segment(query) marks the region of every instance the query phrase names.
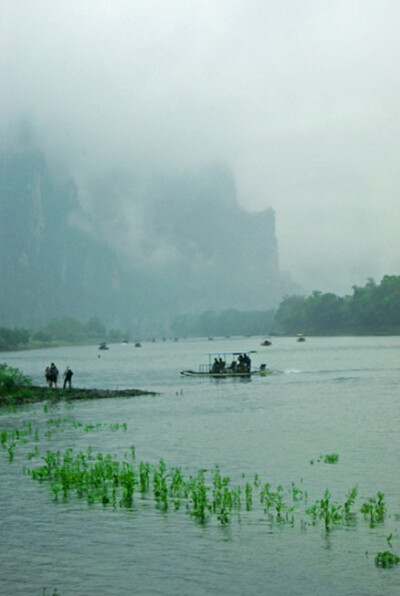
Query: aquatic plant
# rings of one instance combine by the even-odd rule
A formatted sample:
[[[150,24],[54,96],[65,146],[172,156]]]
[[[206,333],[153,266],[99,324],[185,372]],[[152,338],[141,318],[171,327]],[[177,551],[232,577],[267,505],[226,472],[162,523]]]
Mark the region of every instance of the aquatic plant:
[[[6,430],[3,430],[0,435],[0,443],[3,448],[6,444],[8,439],[8,434]]]
[[[189,507],[191,515],[199,521],[203,523],[206,521],[207,515],[212,509],[212,505],[208,502],[208,498],[207,494],[209,489],[206,487],[205,483],[204,470],[199,470],[196,477],[189,477],[188,488],[188,494],[190,506]]]
[[[179,509],[181,501],[184,497],[186,493],[185,488],[185,482],[180,468],[175,467],[170,470],[170,476],[169,495],[174,505],[175,509]]]
[[[154,496],[156,501],[159,506],[166,510],[168,509],[168,497],[167,474],[167,470],[166,465],[163,459],[160,459],[158,467],[155,467],[153,471],[153,490]]]
[[[330,464],[334,464],[338,463],[339,459],[339,454],[335,453],[330,453],[332,454],[326,454],[323,459],[324,463]]]
[[[383,522],[386,511],[386,505],[384,501],[384,493],[378,491],[376,497],[372,497],[368,499],[368,501],[364,502],[360,510],[364,515],[364,516],[369,517],[369,522],[371,527],[375,526],[379,522]]]
[[[40,454],[40,452],[38,446],[35,446],[34,450],[27,453],[28,460],[30,460],[34,458],[39,456]]]
[[[150,477],[151,467],[149,463],[141,462],[140,461],[139,468],[139,482],[140,488],[142,493],[146,493],[149,491],[150,483]]]
[[[317,460],[311,459],[309,464],[314,465],[314,463],[318,463],[322,462],[328,464],[334,464],[338,463],[339,459],[339,454],[335,453],[330,453],[332,454],[321,455],[316,459]]]
[[[382,552],[377,553],[375,560],[375,564],[377,567],[388,568],[395,566],[399,563],[400,559],[396,554],[387,550]]]
[[[347,520],[351,517],[351,516],[355,514],[351,512],[351,509],[355,502],[358,492],[358,491],[357,487],[353,487],[346,495],[346,500],[343,506],[344,515]]]
[[[245,488],[246,506],[246,510],[249,511],[251,510],[253,502],[253,489],[250,483],[246,482]]]
[[[220,469],[218,465],[216,465],[213,472],[212,509],[216,515],[218,520],[223,524],[225,524],[229,522],[231,512],[235,504],[236,500],[233,493],[229,488],[230,478],[226,476],[222,477],[220,473]]]
[[[328,489],[326,489],[323,497],[315,502],[315,504],[306,510],[306,513],[312,516],[314,520],[318,519],[322,519],[324,522],[326,531],[329,531],[332,525],[341,521],[342,519],[342,509],[340,505],[335,504],[331,502],[331,495]]]
[[[235,515],[239,516],[242,508],[249,512],[262,508],[270,523],[291,523],[293,527],[297,515],[305,513],[312,518],[312,524],[322,523],[327,532],[340,524],[352,523],[361,512],[371,526],[384,521],[387,510],[383,492],[379,492],[356,507],[358,493],[357,486],[350,489],[341,503],[333,502],[329,489],[309,508],[307,504],[307,493],[301,480],[299,484],[293,482],[285,488],[280,484],[274,489],[270,483],[262,482],[259,474],[254,474],[253,479],[246,482],[246,475],[242,474],[242,484],[234,486],[229,475],[222,474],[218,464],[211,469],[201,469],[185,477],[181,467],[168,467],[162,458],[156,465],[136,460],[135,446],[131,446],[121,460],[115,455],[95,453],[92,447],[76,452],[71,448],[62,452],[49,450],[31,465],[33,469],[24,471],[39,482],[48,483],[50,493],[56,501],[68,500],[73,497],[83,499],[91,506],[97,504],[107,507],[132,508],[135,498],[151,500],[160,511],[181,510],[201,524],[208,523],[212,518],[222,525],[228,525]],[[16,448],[29,440],[39,442],[39,429],[29,420],[19,428],[3,429],[0,433],[0,444],[5,454],[13,461]],[[101,429],[126,430],[127,424],[83,424],[71,417],[52,417],[47,420],[45,437],[50,438],[68,425],[85,432]],[[387,538],[389,548],[377,554],[374,561],[378,568],[397,565],[399,557],[391,550],[391,533]],[[29,462],[41,456],[38,444],[32,449],[24,452]],[[299,527],[305,531],[310,523],[300,518]],[[326,457],[338,454],[328,454],[317,461],[324,462]]]
[[[283,496],[284,490],[280,484],[275,491],[271,489],[270,484],[266,482],[260,492],[260,502],[264,504],[264,512],[270,516],[270,517],[275,514],[278,521],[283,521],[287,519],[286,514],[293,510],[292,508],[285,504],[283,500]],[[282,515],[285,514],[285,517]]]
[[[304,490],[297,487],[293,481],[291,484],[292,498],[294,503],[295,502],[303,500],[307,500],[307,491],[304,491]]]
[[[14,457],[14,452],[16,444],[14,443],[10,443],[7,447],[7,451],[9,456],[9,460],[12,461],[13,461]]]

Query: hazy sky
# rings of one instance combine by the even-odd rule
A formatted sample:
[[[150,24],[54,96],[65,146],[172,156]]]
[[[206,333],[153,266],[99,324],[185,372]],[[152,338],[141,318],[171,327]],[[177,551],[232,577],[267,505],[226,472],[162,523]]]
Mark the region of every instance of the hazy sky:
[[[252,211],[271,206],[276,212],[281,267],[306,288],[350,294],[352,284],[364,285],[368,276],[379,281],[385,273],[400,274],[400,151],[400,2],[394,0],[4,0],[0,4],[1,135],[6,138],[12,123],[22,117],[32,121],[42,147],[65,164],[84,189],[85,181],[99,170],[134,167],[150,161],[165,169],[203,166],[215,162],[227,164],[235,175],[239,204]]]

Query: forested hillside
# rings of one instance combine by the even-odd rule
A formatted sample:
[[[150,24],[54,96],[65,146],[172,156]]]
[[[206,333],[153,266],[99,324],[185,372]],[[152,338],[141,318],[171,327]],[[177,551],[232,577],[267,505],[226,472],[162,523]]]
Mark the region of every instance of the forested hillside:
[[[378,285],[371,278],[364,287],[353,286],[353,291],[352,295],[341,297],[334,294],[315,291],[308,297],[295,295],[284,297],[276,313],[276,322],[285,333],[328,334],[344,333],[353,334],[385,333],[395,334],[400,333],[400,276],[390,275],[385,275]]]

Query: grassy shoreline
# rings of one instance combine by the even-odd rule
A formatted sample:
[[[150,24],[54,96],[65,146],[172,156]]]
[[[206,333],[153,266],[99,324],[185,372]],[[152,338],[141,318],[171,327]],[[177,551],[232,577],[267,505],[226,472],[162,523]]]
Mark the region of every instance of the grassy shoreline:
[[[16,389],[4,395],[0,395],[0,407],[5,406],[15,406],[46,401],[56,402],[65,400],[66,401],[101,399],[120,398],[144,396],[157,396],[155,392],[136,389],[113,390],[107,389],[103,390],[97,389],[74,388],[68,389],[58,389],[36,386],[29,386]]]

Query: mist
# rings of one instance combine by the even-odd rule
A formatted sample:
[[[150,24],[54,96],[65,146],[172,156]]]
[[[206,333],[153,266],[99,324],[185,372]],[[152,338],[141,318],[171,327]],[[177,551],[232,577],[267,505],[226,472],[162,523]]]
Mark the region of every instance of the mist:
[[[21,121],[29,122],[37,144],[56,168],[64,168],[77,183],[80,208],[87,216],[87,226],[95,216],[104,235],[122,252],[160,263],[176,259],[176,244],[156,244],[147,252],[143,247],[151,244],[145,218],[149,211],[169,207],[158,204],[157,193],[142,192],[139,180],[149,180],[148,172],[156,172],[160,181],[219,165],[231,175],[232,193],[240,206],[251,213],[271,208],[275,211],[280,267],[305,289],[349,293],[352,285],[399,271],[399,117],[400,5],[393,1],[334,2],[283,0],[168,1],[91,0],[56,3],[49,0],[5,0],[0,9],[1,36],[0,69],[3,92],[0,99],[2,148],[12,144]],[[170,192],[162,200],[171,201]]]

